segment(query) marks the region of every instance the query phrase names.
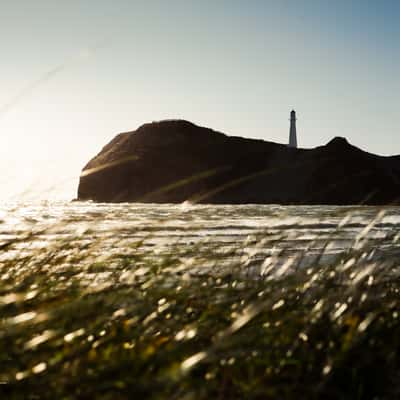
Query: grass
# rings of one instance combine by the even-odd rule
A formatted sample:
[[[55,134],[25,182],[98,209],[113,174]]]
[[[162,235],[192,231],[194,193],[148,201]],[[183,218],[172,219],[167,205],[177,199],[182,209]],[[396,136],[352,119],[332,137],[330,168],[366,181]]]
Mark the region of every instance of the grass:
[[[169,243],[164,250],[144,246],[145,239],[123,242],[111,232],[89,241],[85,240],[87,232],[57,237],[42,247],[33,245],[46,232],[32,228],[30,233],[2,244],[0,270],[0,393],[4,399],[278,399],[400,399],[400,277],[397,257],[373,258],[379,243],[366,240],[368,228],[355,239],[351,250],[341,253],[330,263],[317,262],[310,268],[300,268],[301,254],[292,265],[280,264],[273,258],[262,263],[262,277],[253,272],[261,267],[256,257],[259,249],[274,245],[281,237],[263,232],[249,242],[224,250],[217,245]],[[251,255],[242,249],[251,247]],[[109,251],[103,249],[106,241]]]

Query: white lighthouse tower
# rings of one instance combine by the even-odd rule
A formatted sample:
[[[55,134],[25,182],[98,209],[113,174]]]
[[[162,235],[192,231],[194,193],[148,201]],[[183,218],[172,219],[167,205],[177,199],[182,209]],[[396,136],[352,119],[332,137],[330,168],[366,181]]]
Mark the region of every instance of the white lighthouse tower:
[[[290,126],[289,143],[289,147],[292,147],[297,148],[297,141],[296,122],[296,113],[293,109],[290,114]]]

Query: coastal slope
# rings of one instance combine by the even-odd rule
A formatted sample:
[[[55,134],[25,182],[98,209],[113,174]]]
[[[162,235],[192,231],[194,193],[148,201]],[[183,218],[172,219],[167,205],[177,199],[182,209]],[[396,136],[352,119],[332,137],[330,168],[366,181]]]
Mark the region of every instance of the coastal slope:
[[[92,200],[98,202],[133,202],[178,203],[186,201],[219,204],[246,204],[250,203],[269,204],[323,204],[342,205],[365,204],[375,205],[400,204],[400,156],[384,157],[366,152],[348,143],[346,139],[337,137],[325,145],[311,149],[298,149],[271,142],[230,136],[183,120],[167,120],[143,125],[135,131],[119,134],[109,143],[83,168],[78,189],[78,200]]]

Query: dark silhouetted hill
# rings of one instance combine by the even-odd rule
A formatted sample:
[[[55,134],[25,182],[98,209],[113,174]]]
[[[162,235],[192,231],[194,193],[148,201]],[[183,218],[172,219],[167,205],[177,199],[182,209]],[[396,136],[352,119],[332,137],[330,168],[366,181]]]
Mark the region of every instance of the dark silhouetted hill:
[[[313,149],[294,149],[282,144],[230,136],[180,120],[168,120],[143,125],[135,131],[119,134],[108,144],[84,167],[78,190],[78,199],[102,202],[136,202],[177,203],[188,200],[192,202],[241,204],[250,203],[311,204],[334,204],[339,205],[362,204],[400,204],[400,156],[384,157],[368,153],[350,144],[344,138],[336,137],[327,144]]]

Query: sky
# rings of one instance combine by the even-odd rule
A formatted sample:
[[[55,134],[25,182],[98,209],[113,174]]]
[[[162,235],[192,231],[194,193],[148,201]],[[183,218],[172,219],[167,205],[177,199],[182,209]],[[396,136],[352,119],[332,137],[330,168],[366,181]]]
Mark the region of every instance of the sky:
[[[367,151],[383,155],[400,154],[399,108],[400,104],[400,0],[370,0],[153,0],[0,0],[1,87],[0,92],[0,199],[71,199],[75,197],[81,168],[119,132],[130,131],[147,122],[169,118],[181,118],[233,135],[287,143],[289,131],[289,112],[293,107],[297,112],[298,146],[308,148],[324,144],[336,136],[344,136],[353,144]]]

